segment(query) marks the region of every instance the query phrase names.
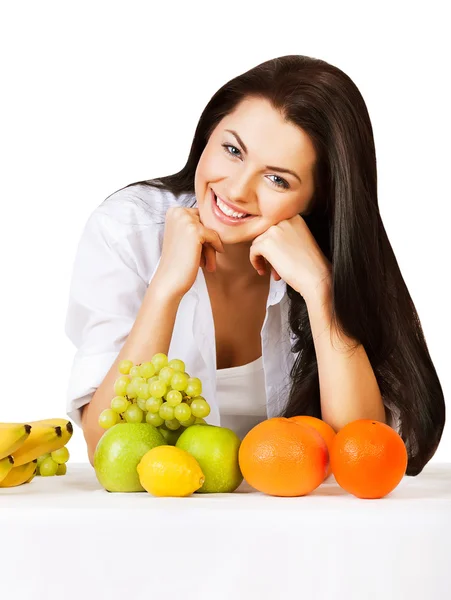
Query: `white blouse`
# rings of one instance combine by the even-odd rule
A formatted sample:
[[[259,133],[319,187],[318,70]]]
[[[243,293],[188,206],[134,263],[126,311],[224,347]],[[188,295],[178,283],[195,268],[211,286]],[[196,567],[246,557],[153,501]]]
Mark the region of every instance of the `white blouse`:
[[[242,439],[254,426],[267,418],[267,403],[264,374],[263,359],[261,355],[253,362],[240,366],[216,370],[216,395],[221,417],[221,426],[231,429]]]
[[[164,234],[164,216],[169,207],[196,200],[192,193],[179,197],[169,192],[142,185],[135,185],[115,192],[93,211],[86,223],[79,242],[74,263],[67,310],[65,332],[76,348],[67,388],[66,409],[69,418],[81,427],[81,408],[88,403],[108,372],[119,353],[133,325],[149,284],[152,280],[160,263]],[[291,351],[293,339],[288,322],[289,302],[285,280],[276,281],[271,277],[264,322],[260,332],[262,351],[261,362],[217,373],[215,333],[213,314],[203,270],[199,268],[196,280],[179,304],[168,354],[169,359],[178,358],[185,362],[187,372],[202,380],[203,394],[212,409],[205,421],[214,425],[223,425],[222,411],[218,407],[217,396],[220,392],[224,409],[230,411],[229,402],[244,402],[247,407],[251,400],[266,399],[268,416],[279,416],[285,407],[290,381],[289,374],[297,355]],[[246,393],[253,384],[242,383],[249,380],[231,376],[237,374],[250,375],[247,368],[258,367],[258,395]],[[240,389],[240,398],[225,398],[224,390]],[[234,417],[244,424],[245,417]],[[262,382],[266,389],[262,393]],[[218,382],[221,392],[216,389]]]

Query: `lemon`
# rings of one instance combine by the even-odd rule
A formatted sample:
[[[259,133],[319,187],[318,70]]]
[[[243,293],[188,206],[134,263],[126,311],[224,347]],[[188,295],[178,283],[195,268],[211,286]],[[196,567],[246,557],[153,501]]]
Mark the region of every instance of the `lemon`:
[[[144,455],[137,466],[137,470],[140,482],[146,491],[155,496],[166,496],[185,497],[190,495],[203,485],[205,478],[198,462],[191,454],[184,450],[171,445],[161,445],[150,450]]]

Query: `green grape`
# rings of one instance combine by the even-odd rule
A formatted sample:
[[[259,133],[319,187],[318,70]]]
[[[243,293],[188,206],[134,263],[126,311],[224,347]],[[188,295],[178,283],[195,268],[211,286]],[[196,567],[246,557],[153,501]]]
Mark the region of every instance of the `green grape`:
[[[141,399],[147,400],[150,396],[149,386],[146,382],[142,382],[135,385],[135,387],[138,398]]]
[[[136,365],[132,367],[129,372],[129,376],[132,378],[139,377],[141,377],[141,373],[140,366]]]
[[[195,416],[191,414],[191,416],[185,421],[180,421],[180,418],[179,420],[182,426],[184,427],[188,427],[196,423],[196,417],[193,417]],[[183,406],[183,403],[182,405],[179,406]],[[177,406],[176,408],[178,408]]]
[[[187,421],[191,416],[192,415],[190,407],[185,404],[186,403],[181,403],[174,408],[174,417],[180,422]]]
[[[172,420],[174,417],[174,408],[170,406],[167,402],[164,402],[160,408],[158,413],[160,417],[166,421],[167,420]]]
[[[100,413],[98,422],[101,427],[107,429],[113,426],[117,423],[119,418],[118,414],[110,408],[105,409]]]
[[[155,366],[149,361],[145,362],[143,362],[140,367],[140,372],[142,377],[146,379],[153,377],[155,374]]]
[[[143,416],[143,410],[136,404],[131,404],[123,414],[125,419],[129,423],[141,423]]]
[[[58,476],[65,475],[67,471],[67,465],[65,464],[58,464],[58,466],[57,470],[55,474]]]
[[[207,417],[210,413],[210,407],[206,401],[206,400],[201,397],[197,397],[193,399],[190,407],[192,413],[195,417],[202,418]]]
[[[58,463],[55,462],[52,457],[47,457],[41,462],[40,467],[40,475],[43,476],[52,476],[56,474],[58,467]]]
[[[167,387],[166,385],[163,381],[159,380],[158,381],[154,381],[150,384],[149,385],[149,391],[151,396],[155,398],[162,398],[167,391]]]
[[[193,424],[207,424],[205,420],[202,418],[195,418],[195,423]]]
[[[154,381],[159,381],[159,376],[157,375],[155,375],[147,379],[147,383],[149,384],[153,382]]]
[[[146,411],[146,407],[147,399],[139,398],[138,398],[137,403],[136,403],[141,410]]]
[[[125,396],[128,384],[130,383],[131,379],[127,375],[123,375],[116,379],[114,386],[114,393],[118,396]]]
[[[173,376],[171,380],[171,385],[172,389],[180,391],[185,391],[188,383],[189,379],[185,373],[181,372],[176,372]]]
[[[185,372],[185,364],[182,360],[178,359],[171,359],[173,360],[169,361],[168,366],[175,370],[173,371]]]
[[[187,387],[185,391],[188,396],[192,397],[199,396],[202,392],[202,384],[200,379],[198,378],[189,378]]]
[[[58,464],[62,464],[66,463],[69,459],[70,455],[68,450],[64,445],[63,447],[59,449],[52,452],[51,451],[51,456],[54,461]]]
[[[130,370],[133,366],[133,362],[129,360],[122,360],[119,364],[118,368],[120,373],[125,374],[129,374]]]
[[[136,387],[134,388],[137,389],[138,385],[142,383],[146,383],[146,379],[140,376],[136,376],[131,379],[132,384]]]
[[[111,409],[118,413],[121,413],[125,411],[130,403],[129,402],[125,396],[117,396],[112,399],[111,404]]]
[[[160,380],[169,385],[170,382],[173,375],[174,375],[175,371],[173,368],[166,366],[161,369],[158,376]]]
[[[155,373],[158,374],[162,368],[168,365],[168,358],[166,354],[162,353],[157,353],[152,357],[151,361],[155,368]]]
[[[163,402],[162,398],[158,398],[150,397],[146,402],[145,409],[147,412],[154,413],[158,413],[160,408],[163,403]]]
[[[161,426],[164,422],[164,418],[163,420],[159,415],[160,414],[148,412],[146,415],[146,422],[156,427],[157,427]]]
[[[182,395],[179,391],[175,390],[169,390],[166,395],[166,400],[169,405],[170,406],[175,407],[181,403],[182,401]]]
[[[126,391],[126,395],[128,399],[136,399],[137,397],[137,395],[134,384],[131,381],[130,383],[127,387]]]
[[[40,465],[44,459],[50,456],[50,453],[45,453],[37,458],[37,467],[40,467]]]
[[[165,420],[165,424],[168,429],[173,431],[177,430],[181,427],[179,422],[177,419],[173,419],[171,420]]]

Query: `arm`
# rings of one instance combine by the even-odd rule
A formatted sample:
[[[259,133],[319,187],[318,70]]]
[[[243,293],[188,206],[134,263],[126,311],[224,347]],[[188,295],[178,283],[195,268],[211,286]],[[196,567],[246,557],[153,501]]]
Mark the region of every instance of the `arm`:
[[[114,382],[119,377],[118,366],[123,359],[131,360],[135,364],[150,360],[154,354],[159,352],[168,353],[178,308],[182,297],[167,293],[154,277],[147,289],[145,296],[133,326],[118,356],[101,384],[97,389],[89,403],[83,407],[82,416],[82,427],[88,450],[89,461],[93,466],[93,459],[96,446],[105,430],[99,426],[98,419],[101,412],[110,406],[110,402],[114,395]]]
[[[306,301],[318,365],[322,418],[337,432],[349,422],[359,419],[371,419],[386,422],[385,409],[375,375],[365,350],[361,344],[354,350],[348,348],[355,345],[355,341],[341,334],[341,339],[335,328],[331,330],[331,318],[332,310],[330,281],[326,281],[307,297]]]

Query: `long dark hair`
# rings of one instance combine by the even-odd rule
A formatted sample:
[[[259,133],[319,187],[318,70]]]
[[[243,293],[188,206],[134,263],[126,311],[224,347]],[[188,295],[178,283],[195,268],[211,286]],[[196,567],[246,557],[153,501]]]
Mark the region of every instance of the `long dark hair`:
[[[333,322],[338,329],[364,346],[376,377],[385,407],[399,416],[399,431],[408,451],[407,475],[418,475],[437,450],[445,424],[445,404],[442,389],[426,343],[419,318],[384,228],[378,206],[376,158],[372,127],[366,105],[356,85],[344,72],[322,60],[300,55],[288,55],[267,61],[229,81],[214,94],[200,117],[186,164],[177,174],[126,185],[148,185],[168,190],[178,196],[184,193],[194,193],[194,180],[197,164],[214,128],[247,97],[266,99],[289,122],[298,126],[309,135],[318,156],[314,173],[315,189],[311,213],[302,215],[323,253],[332,264],[332,290]],[[305,300],[287,284],[290,327],[296,339],[292,351],[299,353],[290,374],[290,389],[287,405],[281,416],[310,415],[321,418],[320,391],[316,356]]]

